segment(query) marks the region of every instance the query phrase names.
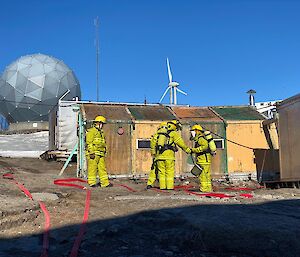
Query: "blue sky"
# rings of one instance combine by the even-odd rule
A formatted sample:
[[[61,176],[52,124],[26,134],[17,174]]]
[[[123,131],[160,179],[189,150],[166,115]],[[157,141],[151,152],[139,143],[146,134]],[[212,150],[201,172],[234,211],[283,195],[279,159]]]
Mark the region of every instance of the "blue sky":
[[[232,0],[194,0],[177,1],[173,0],[156,0],[146,1],[140,0],[74,1],[37,1],[33,0],[21,1],[12,0],[1,3],[0,29],[0,71],[22,55],[37,53],[47,54],[64,61],[76,74],[80,82],[84,100],[96,100],[95,51],[94,40],[95,36],[94,17],[99,16],[100,24],[100,100],[119,102],[143,102],[145,97],[149,103],[157,103],[168,84],[166,57],[169,57],[174,80],[178,81],[181,89],[187,92],[188,96],[179,95],[178,103],[202,106],[227,105],[239,105],[248,103],[248,96],[245,92],[251,88],[257,90],[256,101],[265,101],[283,99],[299,93],[300,77],[300,1],[252,0],[254,1]]]

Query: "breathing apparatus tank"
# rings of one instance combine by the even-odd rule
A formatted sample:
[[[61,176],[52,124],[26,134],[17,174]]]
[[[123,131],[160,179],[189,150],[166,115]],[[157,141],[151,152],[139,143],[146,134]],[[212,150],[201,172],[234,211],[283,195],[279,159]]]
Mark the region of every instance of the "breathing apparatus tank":
[[[204,133],[203,133],[205,138],[208,142],[209,150],[211,155],[216,155],[216,145],[214,141],[210,131],[204,131]]]
[[[158,133],[157,145],[157,149],[159,153],[163,152],[164,147],[167,143],[168,135],[168,130],[166,126],[162,126],[161,129],[160,127],[157,133]]]

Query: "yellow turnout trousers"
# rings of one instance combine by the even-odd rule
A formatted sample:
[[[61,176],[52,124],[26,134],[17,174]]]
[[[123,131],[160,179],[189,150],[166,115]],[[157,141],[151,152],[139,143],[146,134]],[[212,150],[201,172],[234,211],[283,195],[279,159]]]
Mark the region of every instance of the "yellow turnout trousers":
[[[175,160],[171,160],[158,160],[157,162],[157,166],[159,177],[159,181],[160,189],[174,189],[174,182],[175,164]]]
[[[210,192],[212,191],[211,174],[211,168],[210,170],[211,165],[210,163],[206,163],[204,164],[199,164],[203,169],[203,170],[199,177],[200,187],[200,191],[203,192]]]
[[[99,176],[101,187],[105,187],[109,185],[108,174],[107,176],[105,161],[105,157],[103,156],[96,155],[94,159],[92,159],[88,156],[87,158],[88,162],[88,184],[91,186],[96,185],[97,181],[97,175]],[[97,173],[98,170],[98,175]]]

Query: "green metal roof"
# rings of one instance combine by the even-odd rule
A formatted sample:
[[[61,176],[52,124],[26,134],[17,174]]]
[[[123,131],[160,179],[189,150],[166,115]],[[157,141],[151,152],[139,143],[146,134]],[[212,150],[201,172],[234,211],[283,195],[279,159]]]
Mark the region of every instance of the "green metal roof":
[[[264,120],[265,118],[257,111],[253,108],[249,106],[231,106],[227,107],[212,107],[212,109],[216,112],[225,120]]]

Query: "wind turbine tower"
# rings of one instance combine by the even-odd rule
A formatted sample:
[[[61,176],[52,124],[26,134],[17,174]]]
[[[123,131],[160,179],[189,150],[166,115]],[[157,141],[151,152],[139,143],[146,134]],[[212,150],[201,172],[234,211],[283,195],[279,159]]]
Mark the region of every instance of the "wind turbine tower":
[[[170,105],[176,105],[177,103],[177,91],[182,94],[187,95],[187,93],[183,91],[178,88],[179,87],[179,83],[175,81],[173,81],[173,79],[170,66],[169,60],[167,57],[167,67],[168,71],[169,83],[167,88],[161,98],[159,102],[160,104],[170,89]]]

